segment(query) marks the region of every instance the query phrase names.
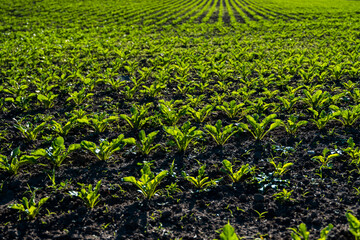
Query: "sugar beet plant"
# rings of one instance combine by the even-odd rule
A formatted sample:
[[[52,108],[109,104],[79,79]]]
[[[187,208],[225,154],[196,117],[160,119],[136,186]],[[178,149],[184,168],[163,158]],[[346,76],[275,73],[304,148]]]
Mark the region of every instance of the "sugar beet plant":
[[[220,169],[229,176],[233,182],[238,182],[245,179],[250,177],[255,174],[255,167],[250,167],[250,165],[248,164],[243,165],[236,171],[233,170],[233,166],[234,167],[231,162],[227,160],[223,160],[222,165],[223,163],[223,168]]]
[[[239,240],[239,238],[235,231],[235,230],[229,223],[227,224],[223,227],[221,232],[220,235],[220,240]]]
[[[200,123],[205,121],[205,120],[212,111],[214,107],[211,105],[206,105],[206,106],[202,108],[197,111],[194,109],[190,107],[187,108],[187,114],[191,116],[194,121]]]
[[[155,150],[161,146],[160,144],[155,144],[154,146],[153,142],[155,138],[159,131],[156,131],[149,133],[147,136],[144,130],[141,130],[139,134],[139,137],[140,143],[137,142],[136,145],[141,152],[145,155],[149,155],[151,151]]]
[[[141,176],[138,181],[136,178],[132,176],[128,177],[124,177],[122,180],[125,182],[129,182],[135,185],[146,199],[151,199],[159,190],[156,189],[163,179],[167,176],[168,172],[169,171],[165,170],[162,171],[156,175],[151,171],[151,164],[149,163],[144,163],[143,167],[140,172],[141,172]]]
[[[349,212],[347,212],[346,215],[349,225],[349,230],[355,238],[355,240],[359,240],[360,238],[360,222],[354,215]]]
[[[280,177],[285,174],[285,173],[289,171],[289,167],[295,164],[287,162],[281,163],[283,162],[280,162],[276,163],[272,158],[269,162],[274,168],[273,176],[276,177]]]
[[[38,157],[44,157],[49,160],[51,164],[55,167],[60,167],[60,166],[70,153],[76,150],[81,148],[80,144],[71,144],[66,150],[66,147],[64,143],[64,138],[62,137],[56,137],[52,142],[50,147],[46,149],[38,149],[31,154]]]
[[[256,141],[260,141],[261,140],[271,131],[281,125],[281,123],[277,118],[276,120],[277,115],[276,114],[272,114],[268,116],[266,116],[260,123],[260,117],[258,114],[254,114],[254,116],[247,115],[246,117],[249,124],[250,124],[250,128],[247,124],[241,123],[239,125],[240,127],[249,132],[252,134]],[[270,125],[268,129],[267,130],[268,125]]]
[[[174,106],[178,104],[181,102],[180,100],[176,101],[171,100],[173,101],[161,101],[159,104],[159,109],[161,113],[160,116],[159,120],[161,124],[165,124],[169,126],[173,126],[177,124],[181,117],[183,117],[187,112],[187,107],[183,107],[179,109],[178,109]]]
[[[222,179],[211,180],[207,175],[206,177],[205,167],[206,169],[206,164],[202,164],[204,165],[200,165],[197,176],[194,177],[187,174],[183,170],[182,175],[185,179],[191,183],[199,190],[203,190],[215,185]]]
[[[35,164],[38,157],[35,155],[26,155],[21,153],[20,147],[16,147],[18,148],[13,149],[8,157],[0,154],[0,169],[1,169],[12,175],[14,175],[18,173],[20,167],[24,165],[31,164]]]
[[[148,105],[139,105],[141,106],[135,105],[130,108],[131,115],[122,114],[121,113],[120,118],[125,120],[129,125],[132,128],[140,129],[153,118],[151,117],[147,117],[149,108],[150,108],[151,104],[146,104]]]
[[[25,215],[28,220],[33,220],[37,216],[40,211],[42,206],[48,201],[49,197],[45,197],[41,199],[37,202],[36,197],[36,192],[38,189],[31,190],[31,187],[30,189],[31,198],[23,197],[20,203],[9,204],[9,208],[17,210],[21,213]]]
[[[281,125],[285,128],[286,132],[293,136],[295,136],[297,131],[298,131],[300,127],[308,125],[306,124],[309,122],[304,120],[298,121],[298,118],[293,115],[290,115],[289,119],[285,121],[281,121]]]
[[[292,192],[295,190],[291,190],[289,191],[284,188],[283,190],[277,193],[273,194],[274,199],[282,203],[289,202],[293,201],[295,199],[291,198]]]
[[[78,122],[76,120],[72,119],[68,120],[70,121],[60,122],[58,122],[54,120],[51,120],[50,125],[51,130],[59,135],[63,136],[63,137],[67,136],[70,131],[71,130],[76,126]]]
[[[189,122],[185,122],[181,128],[179,128],[176,126],[164,126],[164,130],[165,132],[173,137],[180,152],[184,152],[188,147],[190,143],[194,141],[194,139],[199,138],[204,134],[201,130],[196,130],[196,127],[191,127],[191,123],[188,121]]]
[[[45,127],[47,123],[45,122],[42,123],[38,125],[36,125],[32,124],[34,123],[28,122],[24,124],[20,123],[14,125],[15,128],[18,129],[25,138],[30,141],[35,141],[40,133],[42,132]]]
[[[106,161],[116,152],[121,150],[128,144],[135,144],[136,140],[133,138],[125,138],[123,134],[120,134],[117,138],[113,139],[110,143],[108,140],[102,139],[101,138],[100,143],[101,144],[97,145],[93,142],[85,140],[81,142],[81,147],[93,153],[99,160]]]
[[[54,106],[55,102],[56,99],[58,95],[51,92],[48,92],[46,95],[42,94],[37,95],[37,98],[40,103],[46,108],[52,108]]]
[[[76,106],[80,106],[85,100],[89,99],[95,94],[91,93],[87,93],[85,88],[83,88],[79,91],[73,91],[69,92],[70,97],[68,97],[66,101],[72,101]]]
[[[310,240],[310,233],[307,229],[306,225],[303,223],[302,223],[297,227],[299,228],[289,228],[292,230],[291,237],[292,240]],[[328,236],[330,231],[333,229],[333,225],[331,224],[328,225],[328,226],[321,230],[320,234],[320,238],[316,239],[319,240],[326,240]]]
[[[82,118],[77,120],[78,123],[84,123],[88,125],[94,129],[96,133],[101,133],[105,131],[108,127],[110,123],[115,121],[119,119],[119,117],[115,116],[107,116],[107,114],[105,113],[101,113],[99,114],[95,114],[90,118]]]
[[[320,165],[319,171],[322,173],[322,170],[325,169],[332,169],[332,163],[331,163],[333,158],[339,157],[341,155],[338,153],[332,153],[328,148],[324,148],[322,154],[323,155],[315,156],[314,155],[313,160],[321,164]]]
[[[87,187],[83,184],[79,184],[81,188],[80,187],[80,191],[71,191],[68,193],[72,196],[79,197],[85,204],[88,208],[92,209],[99,203],[100,193],[99,193],[101,185],[101,181],[102,180],[98,181],[94,189],[90,183]]]
[[[205,125],[205,129],[210,136],[215,140],[218,145],[224,145],[229,138],[233,135],[239,131],[239,129],[232,124],[228,125],[224,127],[222,125],[222,121],[220,120],[218,120],[215,125],[216,126],[213,126],[209,124]]]
[[[348,146],[348,147],[342,150],[347,153],[350,158],[350,163],[354,165],[358,170],[358,172],[360,172],[360,168],[359,170],[360,164],[360,151],[359,147],[356,147],[356,145],[352,137],[347,140]]]
[[[237,104],[235,100],[230,101],[232,102],[223,102],[223,104],[216,107],[216,109],[223,111],[230,119],[233,119],[242,115],[246,112],[245,107],[244,108],[245,104],[243,103]]]

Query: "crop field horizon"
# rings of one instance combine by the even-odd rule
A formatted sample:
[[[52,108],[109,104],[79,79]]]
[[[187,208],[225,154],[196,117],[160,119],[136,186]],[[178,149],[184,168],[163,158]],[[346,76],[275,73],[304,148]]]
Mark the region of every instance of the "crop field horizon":
[[[0,239],[210,239],[233,240],[239,239],[346,240],[360,240],[360,25],[360,1],[342,0],[160,0],[0,0]]]

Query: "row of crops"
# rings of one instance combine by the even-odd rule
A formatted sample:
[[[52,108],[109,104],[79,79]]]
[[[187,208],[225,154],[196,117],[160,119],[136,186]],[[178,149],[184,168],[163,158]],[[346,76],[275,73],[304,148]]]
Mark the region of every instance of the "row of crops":
[[[224,239],[309,239],[309,232],[321,239],[357,239],[360,235],[359,181],[360,165],[359,134],[360,100],[359,4],[355,1],[305,1],[261,0],[109,1],[13,1],[3,1],[0,16],[0,236],[5,239],[41,238],[130,239]]]
[[[251,24],[258,21],[295,21],[303,19],[325,19],[331,17],[335,14],[339,14],[334,18],[343,18],[347,16],[356,16],[360,11],[357,3],[353,1],[315,1],[300,1],[296,2],[292,1],[272,1],[264,0],[260,1],[246,0],[191,0],[185,1],[181,0],[175,1],[166,0],[160,1],[104,1],[62,1],[59,5],[58,1],[17,1],[13,0],[4,2],[3,7],[2,22],[7,24],[2,24],[5,29],[9,27],[9,30],[33,29],[39,27],[45,29],[49,27],[60,28],[71,28],[101,26],[100,27],[141,25],[161,27],[164,25],[191,24],[206,23],[229,24],[235,25],[238,23],[244,23]]]

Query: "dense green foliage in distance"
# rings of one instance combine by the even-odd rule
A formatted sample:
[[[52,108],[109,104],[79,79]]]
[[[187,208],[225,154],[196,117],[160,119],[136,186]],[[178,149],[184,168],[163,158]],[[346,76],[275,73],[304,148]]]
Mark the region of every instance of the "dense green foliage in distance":
[[[7,196],[6,191],[17,176],[23,181],[14,197],[0,208],[3,215],[17,216],[24,221],[41,218],[46,222],[45,209],[54,204],[54,196],[79,197],[90,210],[109,203],[104,196],[106,190],[119,183],[117,191],[121,198],[125,187],[132,200],[149,202],[159,197],[180,199],[182,193],[205,192],[215,187],[241,183],[281,204],[296,204],[306,199],[306,189],[292,185],[293,178],[311,181],[310,186],[347,182],[347,189],[355,197],[359,195],[359,187],[354,181],[360,174],[359,128],[360,106],[360,2],[343,0],[163,0],[159,1],[145,0],[0,0],[0,189],[2,196]],[[73,175],[70,187],[67,181],[57,182],[56,177],[66,178],[61,169],[73,167],[87,169],[89,164],[100,161],[118,170],[116,176],[124,181],[114,181],[112,176],[99,175],[87,183]],[[294,228],[286,233],[289,238],[298,239],[307,234],[306,226],[297,218],[298,229]],[[231,225],[225,225],[220,239],[238,239]],[[358,202],[341,204],[344,224],[346,211],[358,211]],[[325,240],[332,227],[330,218],[320,226]],[[351,233],[358,239],[357,219],[347,212],[348,219],[352,218]],[[30,176],[44,176],[43,181],[27,187]],[[15,224],[9,220],[0,223],[3,227]],[[86,161],[77,163],[78,155],[83,155]],[[259,213],[258,222],[267,215],[254,210]],[[143,161],[133,164],[140,157]]]

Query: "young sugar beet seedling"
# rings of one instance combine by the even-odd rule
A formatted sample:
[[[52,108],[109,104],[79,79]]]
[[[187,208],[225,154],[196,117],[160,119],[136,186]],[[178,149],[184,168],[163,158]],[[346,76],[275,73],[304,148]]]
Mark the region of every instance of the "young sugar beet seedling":
[[[120,92],[125,96],[125,97],[128,101],[129,100],[133,99],[135,95],[138,91],[138,86],[134,85],[136,86],[131,87],[129,86],[125,86],[123,91]]]
[[[91,74],[84,76],[79,72],[77,72],[76,75],[80,80],[85,88],[91,91],[93,91],[94,88],[98,83],[103,82],[103,79],[98,79],[89,77],[87,77],[91,75]],[[108,72],[107,70],[106,72]],[[108,71],[108,68],[107,69]]]
[[[285,121],[281,121],[281,125],[285,128],[286,132],[293,136],[295,136],[296,133],[301,126],[303,126],[307,125],[308,122],[303,120],[301,121],[297,121],[297,119],[294,115],[290,115],[289,119]]]
[[[174,126],[180,119],[183,116],[188,112],[187,107],[183,107],[179,109],[175,109],[174,106],[179,103],[181,102],[177,101],[173,101],[167,102],[163,101],[159,101],[159,109],[161,113],[161,118],[160,123],[162,119],[165,123],[166,124],[170,126]]]
[[[220,240],[238,240],[242,238],[239,238],[235,232],[235,230],[228,222],[221,230],[220,236]],[[216,238],[215,240],[217,240]]]
[[[296,228],[291,228],[289,229],[293,231],[291,234],[291,239],[294,240],[310,240],[310,233],[307,229],[306,225],[303,223],[301,223],[296,230]],[[320,234],[320,238],[316,239],[319,240],[326,240],[329,234],[329,233],[333,227],[333,226],[334,225],[330,224],[328,226],[321,230]]]
[[[38,101],[43,105],[44,105],[45,108],[50,108],[54,106],[54,104],[55,100],[58,95],[55,94],[51,92],[48,92],[46,95],[42,94],[38,94],[37,97]]]
[[[36,163],[37,156],[22,155],[21,150],[20,152],[20,147],[16,147],[11,153],[9,157],[0,154],[0,169],[2,169],[8,173],[12,175],[14,175],[18,173],[19,169],[22,165],[28,164],[32,164]]]
[[[330,94],[327,92],[322,92],[322,90],[319,90],[317,91],[312,95],[310,91],[306,90],[303,90],[304,95],[305,93],[306,98],[303,98],[303,100],[309,107],[315,109],[313,110],[319,111],[324,108],[326,104],[330,101]]]
[[[216,107],[217,110],[221,110],[222,111],[231,119],[232,119],[239,116],[243,114],[243,111],[245,111],[244,106],[245,104],[243,103],[237,104],[235,100],[233,100],[229,103],[227,102],[223,102],[223,105],[219,106]]]
[[[148,111],[151,105],[152,104],[147,104],[145,105],[140,105],[142,106],[135,105],[130,108],[131,116],[130,116],[123,114],[120,115],[120,118],[125,120],[130,126],[132,128],[140,129],[148,122],[153,118],[145,116],[148,115]]]
[[[123,178],[122,181],[127,182],[129,182],[137,186],[145,198],[150,200],[159,190],[156,190],[157,187],[163,179],[167,176],[168,172],[167,170],[164,170],[160,172],[160,173],[156,175],[150,170],[151,164],[147,162],[145,162],[142,169],[141,170],[141,176],[139,180],[136,180],[136,178],[132,176]]]
[[[234,183],[237,182],[238,182],[254,174],[256,169],[254,168],[256,167],[250,167],[249,164],[243,165],[235,172],[233,170],[233,166],[230,161],[227,160],[223,160],[222,165],[223,163],[223,168],[221,168],[221,172],[222,171],[228,175]]]
[[[273,165],[275,169],[273,176],[276,177],[280,177],[284,174],[290,170],[288,168],[294,164],[292,163],[287,163],[289,162],[282,163],[280,162],[276,164],[274,160],[272,159],[268,162]]]
[[[166,88],[166,85],[158,82],[156,82],[154,83],[148,87],[144,85],[142,86],[144,89],[145,90],[140,90],[141,93],[145,94],[145,95],[153,98],[157,97],[161,95],[161,91],[165,88]]]
[[[354,125],[359,118],[360,116],[360,105],[357,105],[352,108],[353,109],[349,109],[341,110],[339,107],[335,106],[331,106],[332,110],[336,112],[334,114],[335,120],[336,120],[342,123],[343,126],[348,127]]]
[[[7,83],[6,85],[8,86],[5,86],[5,84],[1,86],[0,91],[6,93],[10,95],[11,97],[6,98],[5,101],[14,102],[14,98],[15,99],[19,97],[24,96],[27,94],[27,89],[29,88],[29,84],[23,81],[18,81],[14,79],[11,79],[5,83]]]
[[[90,141],[85,140],[81,142],[81,147],[90,151],[97,156],[100,160],[107,161],[112,155],[114,153],[121,150],[122,149],[128,144],[136,144],[136,140],[133,138],[124,138],[124,134],[122,134],[117,137],[119,138],[114,139],[110,142],[106,140],[102,139],[100,141],[100,145],[98,146],[94,143]]]
[[[284,188],[283,190],[277,193],[273,194],[274,199],[282,203],[289,202],[293,201],[295,199],[291,198],[291,197],[293,190],[289,191],[288,191]]]
[[[99,180],[94,188],[93,188],[91,184],[89,184],[86,188],[85,184],[82,184],[78,183],[81,187],[80,191],[71,191],[68,193],[72,196],[75,196],[81,198],[84,202],[88,208],[93,209],[96,204],[100,202],[99,198],[100,196],[99,192],[101,185],[101,180]]]
[[[62,124],[58,122],[54,121],[56,120],[51,120],[50,124],[51,126],[51,130],[52,130],[56,133],[62,136],[64,136],[68,135],[69,131],[75,127],[77,122],[74,120],[70,119],[70,120]]]
[[[226,93],[221,93],[221,94],[215,91],[214,93],[213,91],[213,94],[210,99],[212,105],[219,105],[224,102],[224,98],[228,96],[227,95]]]
[[[246,109],[250,112],[254,112],[261,115],[268,109],[275,106],[274,103],[268,103],[264,102],[264,98],[258,98],[252,101],[248,100],[247,101],[248,104],[249,102],[250,106]],[[272,111],[274,111],[273,109]]]
[[[322,154],[323,155],[315,156],[312,159],[317,162],[321,164],[320,167],[319,172],[320,170],[320,175],[322,178],[322,169],[332,169],[332,167],[331,160],[336,157],[341,156],[337,153],[333,153],[328,155],[328,153],[331,151],[327,148],[324,148]]]
[[[231,93],[235,98],[240,99],[245,102],[246,101],[250,98],[250,96],[257,92],[253,89],[251,90],[246,86],[239,88]],[[245,105],[244,103],[240,103],[241,108]]]
[[[38,134],[42,132],[45,127],[47,123],[45,122],[42,123],[38,125],[35,125],[30,122],[29,122],[24,125],[23,125],[16,120],[14,120],[18,123],[14,125],[15,128],[19,130],[26,139],[30,141],[35,141],[37,138]]]
[[[73,109],[70,113],[66,114],[71,118],[68,120],[73,121],[76,123],[79,121],[77,120],[85,119],[87,118],[89,114],[84,110],[80,108],[78,109]]]
[[[216,126],[213,126],[209,124],[205,125],[205,130],[211,135],[218,145],[223,146],[229,138],[237,132],[240,130],[232,124],[222,127],[222,121],[220,120],[218,120],[215,125]]]
[[[360,89],[358,88],[356,88],[352,91],[351,91],[348,93],[351,98],[353,99],[356,104],[358,104],[360,101]]]
[[[182,175],[182,176],[191,183],[199,190],[203,190],[209,188],[207,187],[215,186],[221,179],[212,180],[207,177],[205,172],[206,164],[202,164],[204,165],[201,165],[198,171],[198,175],[195,177],[190,176],[185,173],[183,170]]]
[[[295,94],[289,94],[286,99],[286,97],[278,97],[278,99],[282,102],[282,106],[281,106],[285,111],[290,112],[291,110],[294,106],[299,100],[300,99],[299,97],[295,97]]]
[[[43,157],[47,158],[51,163],[54,167],[59,167],[68,156],[70,153],[76,150],[81,148],[80,144],[71,144],[66,150],[63,137],[57,137],[52,141],[51,146],[47,149],[40,149],[36,150],[32,153],[34,156]]]
[[[210,114],[213,109],[213,106],[211,105],[206,105],[206,106],[201,109],[200,109],[197,111],[189,106],[187,110],[188,110],[187,114],[191,116],[195,121],[196,122],[200,123],[205,121],[206,117]]]
[[[29,109],[31,104],[31,99],[37,95],[34,93],[30,93],[26,90],[29,86],[28,82],[23,80],[21,81],[12,79],[7,82],[9,86],[2,87],[1,86],[0,91],[4,92],[12,96],[8,97],[7,97],[3,100],[6,102],[11,102],[14,106],[15,107],[25,110]]]
[[[173,137],[175,141],[180,152],[184,152],[188,147],[191,142],[196,138],[201,137],[203,133],[201,130],[196,130],[196,127],[191,127],[191,123],[188,121],[183,124],[183,125],[180,129],[176,126],[172,126],[168,127],[167,126],[163,126],[165,132]]]
[[[327,113],[326,111],[322,110],[320,113],[312,108],[309,108],[307,109],[313,113],[313,119],[310,119],[311,122],[315,124],[318,128],[320,130],[324,129],[327,123],[335,118],[335,116],[333,112]]]
[[[254,117],[247,115],[246,117],[251,127],[250,129],[248,125],[243,123],[239,123],[238,126],[248,131],[252,134],[256,141],[259,141],[263,139],[267,133],[268,133],[277,127],[281,125],[281,123],[277,118],[276,120],[277,115],[276,114],[272,114],[266,117],[260,122],[258,114],[254,114]],[[268,130],[266,130],[266,127],[272,122],[273,122],[270,126]]]
[[[50,197],[47,197],[40,199],[38,203],[36,203],[36,192],[38,189],[33,190],[33,192],[30,188],[29,192],[31,193],[31,196],[29,200],[27,197],[23,197],[20,203],[11,204],[10,203],[9,208],[18,210],[20,212],[25,214],[27,219],[29,220],[33,220],[37,216],[40,211],[42,206],[49,198]]]
[[[80,106],[87,98],[89,98],[95,94],[91,93],[87,93],[85,92],[85,88],[82,88],[78,93],[77,91],[71,92],[69,93],[70,97],[68,97],[66,101],[70,101],[72,100],[74,102],[76,106]]]
[[[348,143],[348,147],[345,149],[342,150],[347,153],[350,156],[351,164],[354,164],[357,168],[360,173],[359,164],[360,166],[360,151],[359,147],[355,147],[355,142],[354,144],[353,138],[349,138],[347,142]]]
[[[99,114],[95,114],[90,118],[82,118],[77,120],[78,123],[84,123],[88,125],[94,129],[96,133],[101,133],[105,131],[109,125],[109,123],[115,121],[119,119],[119,117],[115,116],[111,116],[107,117],[107,114],[104,112]]]
[[[187,99],[186,103],[189,108],[187,109],[190,111],[192,111],[193,107],[197,106],[201,106],[205,97],[205,95],[204,94],[197,96],[189,94],[187,94]],[[205,111],[206,113],[207,106],[213,106],[211,105],[207,105],[197,112],[202,111],[200,112],[204,112]],[[204,114],[199,114],[202,116],[204,116]],[[195,83],[194,84],[195,86]],[[189,115],[189,112],[188,113]]]
[[[360,221],[353,215],[349,212],[347,212],[346,215],[348,222],[349,226],[349,230],[353,235],[355,238],[355,240],[359,240],[360,238]]]
[[[149,155],[151,151],[156,149],[162,145],[159,144],[154,145],[152,144],[155,138],[159,131],[156,131],[149,133],[147,136],[144,130],[141,130],[139,134],[140,144],[138,143],[136,143],[136,145],[141,152],[146,155]]]
[[[105,78],[102,80],[106,85],[110,85],[113,91],[119,91],[119,89],[127,84],[127,81],[125,79],[113,77],[107,77],[109,78]]]

